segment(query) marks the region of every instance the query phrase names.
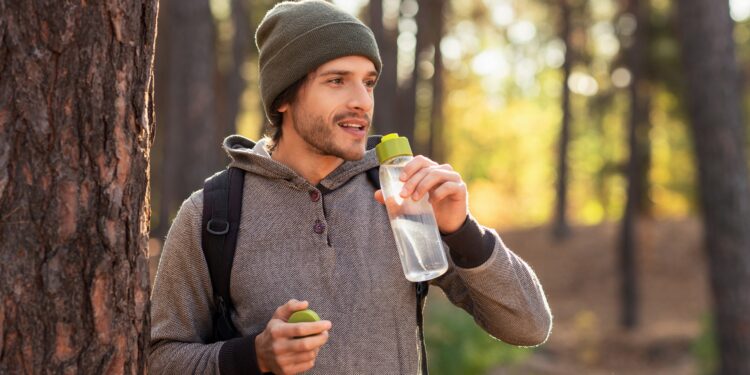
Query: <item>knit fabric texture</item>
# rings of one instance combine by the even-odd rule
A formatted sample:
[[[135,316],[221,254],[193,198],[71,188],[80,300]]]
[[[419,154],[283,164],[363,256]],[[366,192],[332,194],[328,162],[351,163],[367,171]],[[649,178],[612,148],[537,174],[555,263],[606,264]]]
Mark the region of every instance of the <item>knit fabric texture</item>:
[[[282,91],[321,65],[336,58],[353,55],[364,56],[372,61],[377,71],[381,71],[381,61],[377,45],[372,31],[355,17],[327,2],[320,0],[305,0],[297,2],[287,1],[276,4],[265,16],[259,25],[255,35],[256,45],[259,51],[260,86],[261,96],[266,114],[269,120],[273,102]]]

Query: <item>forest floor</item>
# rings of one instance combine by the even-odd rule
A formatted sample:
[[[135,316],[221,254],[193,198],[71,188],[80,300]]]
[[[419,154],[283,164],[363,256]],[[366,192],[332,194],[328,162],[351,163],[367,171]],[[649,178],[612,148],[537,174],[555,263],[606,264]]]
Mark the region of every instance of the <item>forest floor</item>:
[[[703,321],[709,316],[710,298],[705,257],[702,248],[702,226],[697,218],[676,220],[641,220],[638,224],[637,276],[639,285],[639,326],[630,332],[620,328],[618,252],[619,223],[609,223],[588,227],[575,227],[569,240],[553,241],[549,228],[502,232],[503,241],[533,267],[543,285],[554,316],[554,327],[548,342],[536,350],[529,360],[514,368],[498,368],[491,374],[699,374],[699,364],[694,354],[693,346],[704,328]]]

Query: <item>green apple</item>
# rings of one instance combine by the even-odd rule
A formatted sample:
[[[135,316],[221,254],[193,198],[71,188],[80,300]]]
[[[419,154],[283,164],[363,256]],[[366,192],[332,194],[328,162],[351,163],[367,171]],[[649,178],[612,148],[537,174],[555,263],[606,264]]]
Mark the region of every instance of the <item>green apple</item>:
[[[309,308],[304,310],[297,311],[292,314],[288,320],[288,323],[315,322],[321,320],[317,313]]]

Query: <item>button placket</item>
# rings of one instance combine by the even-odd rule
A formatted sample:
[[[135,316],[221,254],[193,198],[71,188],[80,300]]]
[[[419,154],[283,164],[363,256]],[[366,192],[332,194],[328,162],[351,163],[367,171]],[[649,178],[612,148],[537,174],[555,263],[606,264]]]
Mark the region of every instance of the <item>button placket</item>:
[[[314,223],[313,228],[314,233],[319,234],[321,234],[325,232],[326,225],[325,224],[322,220],[318,219],[316,219]],[[307,193],[309,193],[309,197],[312,202],[319,202],[321,198],[321,193],[317,190],[311,190]]]

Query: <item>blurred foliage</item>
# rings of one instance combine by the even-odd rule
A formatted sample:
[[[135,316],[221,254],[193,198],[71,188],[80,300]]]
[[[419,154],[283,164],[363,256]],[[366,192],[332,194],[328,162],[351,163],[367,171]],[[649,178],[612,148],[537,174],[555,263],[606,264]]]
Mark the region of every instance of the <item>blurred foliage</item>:
[[[436,375],[475,375],[484,374],[489,370],[500,365],[511,365],[520,363],[532,354],[533,348],[521,348],[504,343],[491,337],[478,326],[467,313],[451,304],[442,292],[436,288],[432,288],[425,310],[425,337],[430,373]]]
[[[561,114],[559,102],[561,93],[560,54],[565,47],[556,34],[558,12],[553,2],[515,2],[486,0],[470,2],[471,6],[454,4],[454,18],[446,36],[446,49],[457,48],[457,53],[446,53],[446,129],[449,161],[462,175],[469,185],[472,212],[486,225],[498,227],[521,227],[543,225],[551,218],[554,199],[556,154]],[[619,220],[623,213],[626,182],[624,171],[628,156],[626,131],[629,107],[628,86],[614,85],[613,73],[622,63],[619,53],[627,18],[620,13],[616,1],[585,2],[575,19],[574,44],[579,56],[573,69],[581,83],[567,82],[572,91],[572,134],[570,146],[569,211],[573,223],[588,224]],[[694,214],[696,210],[695,167],[693,148],[682,102],[683,83],[672,1],[654,1],[651,11],[647,77],[652,94],[650,139],[652,163],[649,173],[651,212],[658,217],[677,217]],[[746,19],[735,26],[740,67],[750,77],[750,44],[739,42],[750,39],[750,20]],[[513,37],[515,31],[528,22],[532,25],[529,38]],[[750,95],[745,95],[745,109],[750,119]],[[497,11],[510,11],[511,17],[497,17]]]
[[[698,362],[699,375],[712,375],[718,373],[719,355],[714,319],[711,315],[707,315],[702,318],[702,328],[700,336],[694,341],[691,347],[691,351]]]

